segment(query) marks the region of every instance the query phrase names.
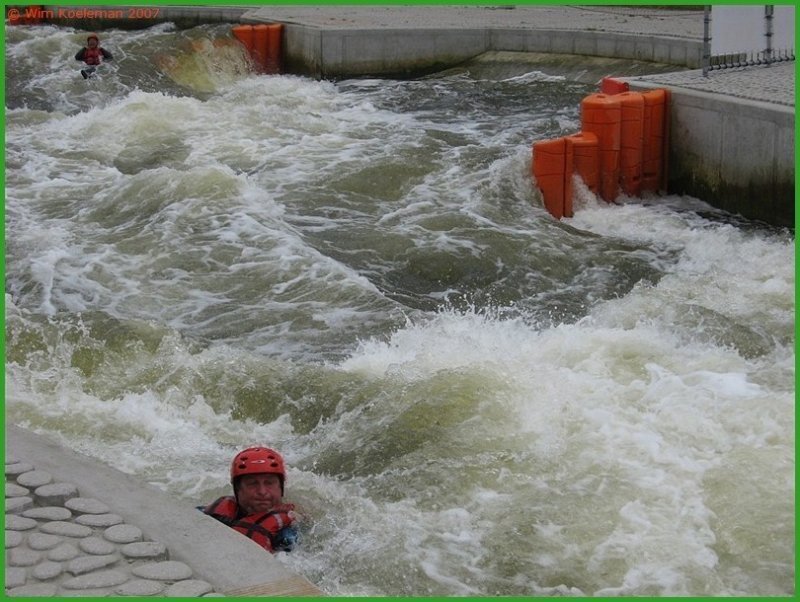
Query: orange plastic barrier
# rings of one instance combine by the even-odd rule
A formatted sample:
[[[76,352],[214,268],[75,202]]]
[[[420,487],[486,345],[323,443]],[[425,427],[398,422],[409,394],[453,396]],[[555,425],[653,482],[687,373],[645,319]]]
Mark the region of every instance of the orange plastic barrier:
[[[232,28],[232,35],[241,42],[252,56],[254,45],[254,33],[252,25],[237,25]]]
[[[614,95],[629,91],[629,83],[610,77],[605,77],[601,79],[600,92],[603,94]]]
[[[532,153],[533,151],[532,172],[537,184],[543,195],[545,207],[550,214],[559,219],[565,215],[565,165],[566,139],[562,137],[554,140],[537,141],[533,144]]]
[[[258,24],[256,25],[237,25],[232,28],[232,35],[246,47],[251,58],[260,72],[273,74],[280,73],[282,65],[282,40],[283,24]]]
[[[666,189],[666,164],[667,160],[668,92],[664,89],[655,89],[642,93],[644,107],[643,130],[642,190],[654,192]]]
[[[576,173],[580,176],[586,185],[593,193],[597,194],[599,182],[599,165],[598,140],[595,134],[588,132],[579,132],[579,133],[566,137],[566,143],[564,183],[564,216],[573,217],[573,196],[572,175]]]
[[[282,44],[283,24],[276,23],[268,25],[268,32],[266,48],[266,52],[264,66],[267,73],[278,73],[282,72]]]
[[[568,138],[568,152],[572,152],[572,163],[574,173],[579,174],[586,185],[593,193],[597,194],[599,187],[600,170],[599,165],[598,142],[597,136],[590,132],[581,132]]]
[[[267,57],[268,35],[268,24],[259,24],[253,26],[253,35],[254,39],[252,51],[252,56],[257,65],[263,68],[265,65]]]
[[[624,92],[617,95],[621,105],[621,136],[620,159],[620,178],[619,182],[623,192],[630,196],[640,196],[642,176],[644,109],[645,105],[643,95],[637,92]]]
[[[598,188],[601,198],[611,203],[617,196],[619,189],[621,134],[621,104],[618,95],[593,94],[585,97],[581,104],[582,131],[596,134],[598,141],[598,148],[600,175]]]
[[[590,190],[608,202],[614,201],[621,190],[627,195],[638,196],[644,191],[666,190],[669,125],[668,113],[669,90],[657,89],[645,92],[619,91],[613,94],[598,93],[587,96],[581,103],[582,132],[553,140],[535,142],[533,146],[532,172],[543,195],[545,208],[557,219],[573,216],[573,174],[578,173]],[[612,89],[615,84],[612,78],[604,78],[606,89]]]

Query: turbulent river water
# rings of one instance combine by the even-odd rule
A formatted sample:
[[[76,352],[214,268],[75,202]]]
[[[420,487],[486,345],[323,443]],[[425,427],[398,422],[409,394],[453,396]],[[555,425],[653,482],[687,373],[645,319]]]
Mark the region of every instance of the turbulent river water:
[[[31,428],[163,489],[191,507],[227,492],[227,465],[236,450],[255,442],[282,450],[290,467],[286,495],[311,517],[300,549],[278,557],[331,595],[788,595],[794,593],[794,233],[740,220],[692,198],[670,196],[606,204],[581,188],[575,217],[557,222],[546,213],[529,175],[531,142],[578,131],[580,100],[596,87],[535,71],[498,76],[459,70],[407,81],[357,80],[322,82],[296,76],[252,76],[238,47],[219,43],[226,29],[208,26],[182,32],[164,24],[140,32],[102,31],[102,44],[116,55],[93,80],[83,81],[73,58],[86,34],[47,26],[7,27],[6,41],[5,269],[6,421]]]

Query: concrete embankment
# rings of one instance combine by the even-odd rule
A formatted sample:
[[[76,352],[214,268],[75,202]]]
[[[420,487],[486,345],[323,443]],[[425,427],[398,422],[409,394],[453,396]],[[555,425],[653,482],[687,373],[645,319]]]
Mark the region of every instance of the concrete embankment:
[[[665,87],[670,90],[670,138],[668,160],[668,190],[674,194],[689,194],[725,210],[775,225],[794,227],[795,132],[794,81],[796,67],[794,61],[743,69],[713,72],[705,78],[700,70],[627,79],[634,90]]]
[[[304,578],[295,574],[255,543],[226,526],[154,488],[90,458],[75,453],[46,438],[12,425],[6,425],[6,538],[5,592],[10,596],[56,596],[159,595],[193,597],[214,595],[237,596],[323,596],[322,592]]]
[[[291,22],[285,23],[284,59],[288,71],[318,78],[331,78],[373,76],[412,76],[444,69],[489,52],[540,53],[602,57],[671,64],[680,67],[696,67],[700,65],[702,50],[701,41],[619,32],[549,28],[522,23],[513,24],[481,25],[470,18],[460,27],[451,22],[442,27],[442,19],[427,21],[423,18],[405,26],[364,27],[350,28],[315,26]],[[247,13],[241,18],[246,22],[260,22],[271,13],[264,10],[257,13]]]

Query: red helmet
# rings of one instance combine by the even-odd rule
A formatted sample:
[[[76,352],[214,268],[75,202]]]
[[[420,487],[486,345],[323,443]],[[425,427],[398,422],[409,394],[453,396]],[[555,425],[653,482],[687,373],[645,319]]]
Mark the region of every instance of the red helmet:
[[[238,453],[234,458],[231,465],[231,483],[236,489],[236,479],[244,475],[251,474],[275,474],[280,477],[282,493],[286,476],[284,460],[280,454],[274,450],[269,448],[258,446],[252,446]]]
[[[99,38],[97,34],[93,33],[92,33],[87,36],[87,42],[92,39],[95,39],[99,44]]]

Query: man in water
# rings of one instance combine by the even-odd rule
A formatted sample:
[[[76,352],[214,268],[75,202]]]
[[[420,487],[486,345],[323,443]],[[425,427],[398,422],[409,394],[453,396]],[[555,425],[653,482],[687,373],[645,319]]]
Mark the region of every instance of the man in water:
[[[113,56],[110,52],[99,46],[99,37],[93,33],[87,37],[87,46],[81,49],[75,56],[76,60],[85,62],[88,66],[86,69],[81,70],[81,74],[85,80],[90,77],[95,71],[97,66],[104,60],[113,60]]]
[[[284,460],[279,453],[269,448],[257,446],[248,448],[238,453],[232,461],[230,473],[234,496],[221,497],[201,510],[205,513],[250,538],[270,552],[290,551],[297,541],[297,517],[292,504],[284,504],[282,500],[286,476]]]

